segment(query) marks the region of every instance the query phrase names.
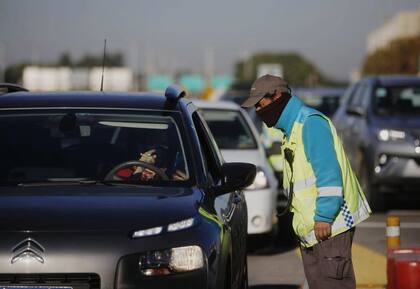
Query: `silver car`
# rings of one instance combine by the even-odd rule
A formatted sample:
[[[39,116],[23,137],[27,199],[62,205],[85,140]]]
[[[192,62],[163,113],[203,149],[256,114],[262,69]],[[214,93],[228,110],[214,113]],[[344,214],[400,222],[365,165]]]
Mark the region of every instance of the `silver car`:
[[[268,161],[259,135],[252,121],[246,112],[238,105],[232,102],[218,101],[213,102],[197,101],[193,101],[200,110],[203,117],[209,126],[219,148],[221,149],[222,155],[227,162],[248,162],[257,165],[257,175],[253,184],[244,191],[248,209],[248,234],[259,234],[272,232],[276,221],[275,215],[278,190],[278,182]]]

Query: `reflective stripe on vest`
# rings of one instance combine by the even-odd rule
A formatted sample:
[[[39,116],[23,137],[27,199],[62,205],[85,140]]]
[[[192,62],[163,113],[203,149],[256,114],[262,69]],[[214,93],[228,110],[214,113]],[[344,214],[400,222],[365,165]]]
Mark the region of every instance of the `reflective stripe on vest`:
[[[285,188],[289,187],[293,184],[293,195],[291,209],[294,214],[293,219],[293,227],[303,246],[309,247],[317,243],[314,232],[314,216],[316,208],[316,201],[317,197],[329,197],[334,196],[343,197],[343,204],[332,225],[332,236],[337,235],[355,226],[355,225],[368,218],[370,214],[370,209],[355,175],[346,156],[340,140],[330,120],[319,112],[308,107],[303,106],[299,112],[292,129],[290,138],[286,139],[282,147],[283,152],[287,149],[293,152],[293,169],[285,163],[284,167],[283,182]],[[330,186],[326,187],[316,187],[316,178],[310,162],[307,159],[305,154],[302,133],[303,124],[309,115],[319,115],[328,121],[334,141],[334,148],[341,171],[343,187]]]
[[[330,186],[332,187],[320,187],[317,189],[318,193],[318,197],[329,197],[333,196],[342,197],[342,187]]]
[[[331,231],[336,232],[336,235],[344,232],[353,227],[357,224],[363,221],[368,217],[364,214],[360,214],[360,212],[365,212],[363,211],[367,208],[363,208],[364,202],[359,202],[359,209],[355,213],[351,213],[348,208],[345,200],[342,206],[340,213],[343,214],[344,218],[340,218],[335,221],[332,226]],[[310,233],[303,237],[299,237],[300,241],[306,245],[306,246],[310,246],[317,242],[314,231],[313,229]]]

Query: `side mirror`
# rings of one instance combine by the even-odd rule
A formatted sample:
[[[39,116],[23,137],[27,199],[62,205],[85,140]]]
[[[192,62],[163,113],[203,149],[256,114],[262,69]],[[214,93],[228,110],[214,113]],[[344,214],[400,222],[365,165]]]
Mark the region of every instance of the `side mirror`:
[[[272,143],[271,147],[267,148],[266,151],[267,156],[269,156],[277,154],[281,154],[281,149],[282,143],[278,141],[276,141]]]
[[[351,106],[347,108],[346,111],[348,114],[361,117],[364,117],[366,112],[364,108],[359,106]]]
[[[240,190],[249,186],[253,183],[256,175],[256,166],[249,163],[245,163],[233,162],[231,163],[227,163],[223,164],[222,169],[222,176],[224,180],[222,185],[214,188],[214,190],[217,195],[226,193],[237,190]]]

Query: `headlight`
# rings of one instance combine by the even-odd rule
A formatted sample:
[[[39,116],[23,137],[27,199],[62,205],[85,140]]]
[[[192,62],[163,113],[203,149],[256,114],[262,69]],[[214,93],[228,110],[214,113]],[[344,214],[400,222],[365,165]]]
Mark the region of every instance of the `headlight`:
[[[158,235],[165,232],[173,232],[182,230],[187,229],[191,227],[195,224],[196,224],[196,219],[194,218],[188,218],[190,219],[185,219],[178,222],[173,223],[169,224],[166,226],[161,226],[142,230],[134,231],[132,234],[132,238],[138,238],[151,236]]]
[[[268,187],[268,180],[263,170],[260,169],[262,168],[257,168],[257,171],[255,179],[253,183],[245,189],[249,190],[254,190],[263,189]]]
[[[181,230],[189,228],[193,226],[194,224],[194,218],[188,218],[190,219],[183,220],[175,223],[169,224],[167,230],[168,232],[172,232]]]
[[[165,275],[173,273],[185,272],[199,269],[204,266],[204,259],[202,249],[198,246],[187,246],[185,247],[179,247],[166,250],[150,251],[140,255],[139,264],[140,270],[143,274],[148,276]]]
[[[163,229],[163,228],[161,225],[160,227],[156,227],[148,229],[136,231],[134,233],[133,231],[132,238],[139,238],[149,236],[157,235],[161,233]]]
[[[380,141],[386,141],[384,142],[391,140],[391,141],[400,140],[404,140],[406,135],[404,131],[394,130],[382,129],[378,132],[377,136]]]

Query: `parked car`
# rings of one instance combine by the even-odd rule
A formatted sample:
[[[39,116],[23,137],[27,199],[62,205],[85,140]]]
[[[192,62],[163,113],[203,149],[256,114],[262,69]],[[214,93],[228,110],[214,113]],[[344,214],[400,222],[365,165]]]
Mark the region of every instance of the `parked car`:
[[[146,93],[68,92],[47,93],[23,92],[2,93],[0,100],[0,287],[11,289],[89,289],[112,288],[120,289],[149,288],[247,288],[246,238],[247,228],[247,209],[242,189],[252,184],[256,173],[255,165],[243,163],[225,163],[205,121],[201,118],[192,102],[182,98],[184,92],[170,86],[164,96]],[[9,89],[4,83],[1,87]]]
[[[365,78],[351,86],[346,93],[336,114],[334,120],[338,132],[344,142],[344,146],[354,169],[358,174],[361,183],[372,206],[381,210],[385,204],[385,196],[399,196],[403,193],[417,193],[420,182],[420,78],[412,76],[379,76]]]
[[[209,126],[212,133],[220,149],[225,160],[229,162],[236,162],[245,161],[257,165],[257,174],[254,183],[248,187],[244,191],[248,209],[248,234],[254,234],[271,233],[275,225],[276,201],[278,192],[277,188],[278,182],[269,163],[265,154],[264,148],[260,142],[258,133],[253,123],[247,113],[235,103],[223,101],[206,102],[204,101],[195,101],[194,103],[198,106],[203,117]]]

